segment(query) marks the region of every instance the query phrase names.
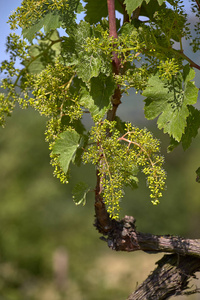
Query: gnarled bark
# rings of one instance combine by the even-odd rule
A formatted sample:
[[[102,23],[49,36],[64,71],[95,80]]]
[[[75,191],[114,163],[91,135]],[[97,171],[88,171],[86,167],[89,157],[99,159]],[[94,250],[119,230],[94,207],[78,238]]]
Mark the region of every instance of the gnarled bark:
[[[200,270],[200,258],[188,256],[189,255],[183,256],[174,254],[172,255],[164,255],[162,259],[157,262],[158,266],[153,273],[149,275],[147,279],[137,288],[137,290],[130,295],[127,300],[147,300],[151,299],[156,300],[163,300],[168,299],[173,295],[177,296],[179,295],[195,293],[199,292],[199,290],[195,289],[191,291],[185,292],[186,289],[188,289],[188,285],[191,278],[194,277],[194,273]]]
[[[152,274],[138,287],[136,291],[131,294],[127,300],[156,300],[167,299],[174,295],[174,296],[184,294],[188,286],[190,280],[194,275],[195,272],[200,271],[200,240],[186,239],[180,237],[168,235],[163,236],[143,233],[137,231],[135,225],[135,221],[133,217],[127,216],[120,221],[112,220],[107,216],[107,218],[102,218],[102,214],[106,216],[106,208],[101,206],[101,215],[99,215],[99,210],[96,210],[96,215],[97,219],[95,223],[96,228],[102,233],[104,234],[103,240],[107,242],[109,248],[118,251],[126,251],[130,252],[140,250],[150,253],[157,253],[161,252],[174,253],[170,255],[164,255],[162,259],[157,263],[158,265]],[[196,293],[200,290],[194,289],[191,293]]]
[[[140,250],[150,253],[166,252],[172,254],[164,256],[158,263],[158,265],[154,272],[138,287],[138,289],[129,296],[128,300],[151,300],[149,299],[157,300],[168,299],[170,296],[183,294],[188,287],[189,279],[193,276],[195,272],[200,271],[200,240],[196,240],[186,239],[179,237],[167,235],[162,236],[142,233],[136,230],[134,218],[127,216],[121,221],[112,220],[107,211],[101,195],[102,189],[101,179],[97,169],[97,183],[95,191],[95,212],[96,218],[95,225],[98,231],[105,236],[101,237],[108,245],[112,250],[121,251],[128,251],[128,252]],[[107,0],[109,23],[109,35],[117,39],[117,35],[115,13],[115,0]],[[115,118],[117,108],[121,102],[121,93],[120,86],[117,86],[112,97],[112,109],[108,112],[107,119],[111,121]],[[112,66],[113,64],[113,74],[117,75],[120,74],[121,63],[116,53],[113,50]],[[132,16],[138,18],[138,9]],[[192,291],[197,293],[197,290]],[[128,17],[126,14],[126,20]]]

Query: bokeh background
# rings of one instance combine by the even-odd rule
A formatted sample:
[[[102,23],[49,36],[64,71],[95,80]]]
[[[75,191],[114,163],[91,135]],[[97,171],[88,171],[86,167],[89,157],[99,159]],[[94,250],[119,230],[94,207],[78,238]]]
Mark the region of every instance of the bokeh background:
[[[94,171],[90,166],[83,168],[71,167],[71,183],[63,186],[52,174],[53,170],[50,164],[48,145],[44,140],[44,135],[46,119],[31,109],[23,110],[17,107],[11,118],[7,119],[6,129],[0,129],[0,300],[124,300],[147,276],[155,267],[155,263],[161,258],[162,254],[157,255],[140,252],[130,253],[112,252],[107,246],[93,226],[94,220],[94,198],[92,193],[88,196],[86,206],[75,206],[72,199],[71,191],[76,181],[87,179],[90,184],[95,184]],[[165,151],[169,143],[169,139],[156,129],[155,121],[145,121],[143,110],[143,98],[132,91],[129,96],[124,96],[118,114],[123,120],[130,121],[137,126],[149,128],[161,141],[162,152],[165,157],[165,168],[168,174],[166,190],[159,206],[153,206],[150,201],[148,188],[146,186],[145,178],[141,175],[138,189],[134,191],[127,189],[122,204],[121,217],[127,214],[136,217],[137,230],[157,234],[170,234],[193,238],[200,238],[200,184],[196,183],[195,171],[200,165],[200,137],[196,138],[190,148],[185,152],[179,147],[169,154]],[[0,60],[5,59],[5,37],[10,29],[5,24],[9,14],[21,1],[14,0],[2,1],[0,16],[2,28],[1,29]],[[188,297],[182,296],[175,298],[193,300],[200,299],[200,295],[196,294]],[[199,57],[192,57],[187,47],[185,52],[199,63]],[[190,284],[194,287],[200,285],[195,278]],[[199,75],[196,79],[197,87],[199,84]]]

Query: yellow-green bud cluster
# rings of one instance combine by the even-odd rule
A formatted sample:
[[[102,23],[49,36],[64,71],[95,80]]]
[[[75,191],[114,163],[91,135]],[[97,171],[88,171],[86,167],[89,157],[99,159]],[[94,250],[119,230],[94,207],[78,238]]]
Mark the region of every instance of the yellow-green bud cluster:
[[[151,192],[152,203],[157,204],[162,195],[161,191],[164,189],[166,177],[166,174],[162,167],[164,161],[163,157],[159,155],[159,141],[153,137],[151,133],[145,129],[140,129],[133,126],[130,123],[126,124],[126,131],[124,135],[120,137],[120,133],[116,128],[115,130],[116,123],[106,120],[95,123],[97,124],[91,129],[91,145],[83,156],[84,163],[91,163],[96,165],[101,179],[102,194],[109,213],[114,219],[119,217],[120,201],[124,194],[123,189],[125,185],[130,185],[131,177],[136,176],[135,171],[136,167],[141,167],[142,170],[147,177],[148,186]]]

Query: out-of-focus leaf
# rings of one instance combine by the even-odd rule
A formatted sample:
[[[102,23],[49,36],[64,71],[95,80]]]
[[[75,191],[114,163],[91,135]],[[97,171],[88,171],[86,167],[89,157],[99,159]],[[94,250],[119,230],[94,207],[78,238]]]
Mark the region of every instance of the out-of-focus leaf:
[[[58,12],[50,12],[44,16],[39,22],[32,26],[28,28],[24,28],[22,31],[23,37],[27,39],[31,43],[33,39],[36,32],[37,33],[43,26],[44,28],[45,33],[49,33],[52,30],[54,30],[60,27],[62,23],[59,16]]]
[[[52,44],[52,42],[59,40],[59,35],[57,31],[56,30],[47,36],[47,39],[43,40],[39,40],[38,44],[35,44],[31,46],[29,51],[30,59],[29,61],[24,61],[23,64],[27,67],[29,72],[33,74],[37,74],[41,72],[47,65],[55,61],[56,57],[60,54],[61,50],[61,42],[57,42]]]

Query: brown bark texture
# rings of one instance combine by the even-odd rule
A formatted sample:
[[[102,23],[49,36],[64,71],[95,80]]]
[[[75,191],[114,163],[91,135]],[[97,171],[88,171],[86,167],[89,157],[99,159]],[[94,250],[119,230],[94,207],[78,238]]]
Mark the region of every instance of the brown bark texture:
[[[101,195],[103,188],[101,182],[98,169],[96,173],[97,181],[95,192],[95,212],[96,220],[94,225],[99,232],[103,235],[101,239],[107,242],[108,247],[113,250],[130,252],[140,250],[150,253],[158,253],[163,252],[171,254],[166,255],[157,263],[157,267],[139,287],[128,298],[128,300],[157,300],[168,299],[172,296],[199,292],[198,289],[186,292],[190,279],[194,276],[195,272],[200,271],[200,240],[185,239],[180,237],[168,235],[156,235],[137,232],[135,224],[135,219],[130,216],[126,216],[121,221],[117,221],[110,218]],[[107,0],[109,23],[109,35],[115,39],[118,37],[116,28],[115,9],[115,0]],[[111,121],[115,119],[116,111],[121,102],[121,91],[120,86],[117,86],[112,97],[112,108],[107,115],[107,119]],[[112,62],[113,68],[113,74],[118,75],[121,71],[121,62],[114,50]],[[132,16],[137,19],[140,8]],[[129,17],[126,14],[126,19]]]
[[[154,271],[137,289],[137,290],[130,295],[127,300],[149,300],[147,299],[161,300],[168,299],[172,296],[185,295],[189,295],[200,291],[194,287],[193,290],[187,291],[189,282],[192,277],[194,277],[194,273],[200,270],[200,258],[196,257],[178,255],[176,254],[171,255],[165,255],[161,260],[157,262],[158,266]]]
[[[135,224],[135,219],[131,216],[125,216],[125,218],[119,221],[110,219],[106,211],[106,207],[101,206],[101,209],[96,209],[96,220],[95,225],[98,231],[103,234],[102,240],[106,241],[109,248],[116,251],[125,251],[130,252],[140,250],[144,251],[150,254],[164,252],[172,254],[164,255],[162,259],[157,262],[157,267],[154,271],[126,300],[157,300],[168,299],[172,296],[195,293],[199,292],[199,290],[195,288],[192,290],[185,291],[189,288],[190,279],[194,277],[195,272],[200,271],[200,240],[196,239],[185,239],[181,237],[168,235],[156,235],[137,232]]]

